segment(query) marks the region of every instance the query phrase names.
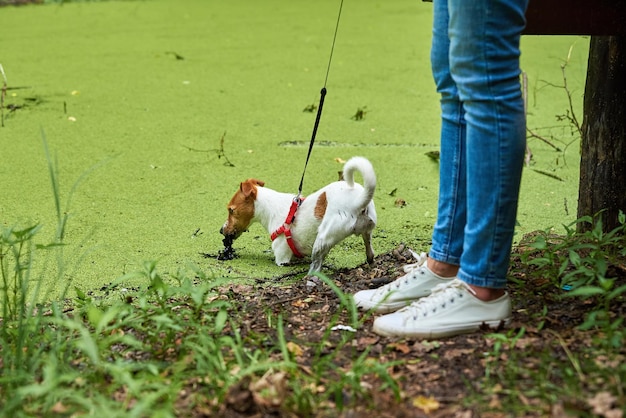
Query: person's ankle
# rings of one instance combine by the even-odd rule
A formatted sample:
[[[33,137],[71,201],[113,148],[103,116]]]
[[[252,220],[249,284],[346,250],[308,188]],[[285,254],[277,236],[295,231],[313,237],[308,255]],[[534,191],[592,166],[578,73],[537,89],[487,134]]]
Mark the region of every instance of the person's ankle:
[[[495,300],[503,296],[507,292],[503,289],[498,289],[468,285],[474,292],[474,296],[478,299],[482,301],[487,302]]]
[[[455,277],[459,270],[459,266],[439,261],[433,259],[429,257],[427,260],[427,266],[430,271],[438,276],[445,278],[450,278]]]

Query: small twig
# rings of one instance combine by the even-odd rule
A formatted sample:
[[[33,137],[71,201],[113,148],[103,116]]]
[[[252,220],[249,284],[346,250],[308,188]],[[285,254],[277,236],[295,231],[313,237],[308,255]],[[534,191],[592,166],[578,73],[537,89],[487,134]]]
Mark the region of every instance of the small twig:
[[[4,102],[8,85],[7,79],[2,64],[0,64],[0,72],[2,75],[3,81],[3,85],[1,90],[0,99],[0,112],[1,126],[4,127]]]
[[[532,169],[532,170],[538,173],[549,177],[559,181],[564,181],[562,178],[556,175],[539,169],[533,168]]]
[[[224,142],[226,134],[225,130],[220,140],[220,148],[218,154],[218,158],[224,157],[225,161],[224,165],[232,167],[235,165],[231,163],[227,157],[224,150]]]
[[[166,54],[174,56],[176,60],[184,60],[185,58],[179,54],[173,51],[167,51]]]
[[[522,81],[523,93],[524,112],[525,116],[527,116],[527,112],[528,90],[528,79],[527,74],[526,72],[522,72]]]
[[[566,71],[565,69],[568,63],[566,63],[561,65],[562,72],[563,76],[563,87],[566,92],[568,98],[569,106],[569,111],[566,112],[566,115],[561,116],[571,122],[575,127],[582,138],[582,128],[578,120],[574,111],[571,91],[569,90],[567,82]],[[568,60],[569,62],[569,55]]]
[[[199,149],[187,146],[188,145],[180,145],[190,151],[195,152],[204,152],[208,153],[209,152],[215,152],[219,150],[213,149],[206,150],[202,149]]]
[[[296,296],[283,299],[278,299],[271,302],[269,302],[269,306],[277,305],[281,305],[285,303],[294,301],[302,298],[302,295],[298,295]]]
[[[567,94],[568,98],[571,115],[570,121],[574,124],[577,129],[580,136],[582,137],[583,135],[582,127],[577,118],[574,110],[572,96],[567,84],[566,70],[566,66],[569,64],[574,45],[573,43],[569,48],[567,59],[565,63],[561,66],[563,77],[564,84],[564,88]]]
[[[185,145],[181,145],[188,150],[194,152],[204,152],[208,153],[213,152],[217,153],[218,159],[225,158],[224,166],[235,167],[235,166],[227,157],[224,150],[224,143],[226,132],[226,130],[220,138],[220,149],[206,149],[208,150],[194,148]]]
[[[578,375],[580,382],[586,382],[586,377],[583,372],[579,361],[575,358],[573,354],[562,337],[556,332],[548,329],[547,332],[555,336],[558,340],[561,346],[573,367]]]
[[[551,142],[551,141],[544,137],[538,134],[531,130],[532,129],[527,128],[527,132],[529,133],[531,137],[533,137],[542,141],[556,150],[556,151],[561,152],[562,150]]]
[[[522,85],[523,89],[522,94],[523,94],[524,114],[526,121],[527,119],[527,112],[528,104],[527,106],[528,98],[528,78],[526,72],[522,72]],[[532,159],[532,152],[527,142],[526,144],[525,161],[526,166],[530,166],[530,163]]]
[[[274,281],[282,281],[282,280],[300,276],[305,274],[308,270],[304,269],[306,270],[299,270],[293,271],[276,276],[273,276],[271,279]]]
[[[525,117],[527,117],[528,101],[528,78],[526,73],[522,71],[522,79],[524,111]],[[557,151],[561,151],[559,147],[555,146],[552,142],[545,138],[537,134],[533,131],[527,127],[527,131],[530,135],[530,136],[538,139],[544,142],[553,148]],[[532,152],[530,148],[527,143],[526,148],[525,162],[528,167],[532,158]]]
[[[574,44],[572,44],[569,49],[567,57],[565,61],[561,66],[563,81],[563,85],[558,85],[550,82],[544,81],[543,82],[545,86],[553,87],[563,89],[566,93],[568,100],[568,104],[569,108],[564,115],[557,115],[557,119],[560,121],[565,120],[571,123],[574,127],[578,133],[581,138],[582,136],[582,127],[577,118],[573,103],[572,91],[569,88],[567,80],[566,69],[569,64]]]

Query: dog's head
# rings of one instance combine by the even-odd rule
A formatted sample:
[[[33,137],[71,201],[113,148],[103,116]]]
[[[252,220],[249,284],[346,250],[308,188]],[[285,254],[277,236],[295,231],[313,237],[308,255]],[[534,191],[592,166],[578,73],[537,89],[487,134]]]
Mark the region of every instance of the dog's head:
[[[221,234],[234,240],[238,238],[241,234],[247,230],[254,216],[254,205],[257,195],[257,187],[262,187],[265,183],[262,181],[254,179],[248,179],[240,184],[239,190],[233,196],[227,206],[228,212],[228,218],[220,230]]]

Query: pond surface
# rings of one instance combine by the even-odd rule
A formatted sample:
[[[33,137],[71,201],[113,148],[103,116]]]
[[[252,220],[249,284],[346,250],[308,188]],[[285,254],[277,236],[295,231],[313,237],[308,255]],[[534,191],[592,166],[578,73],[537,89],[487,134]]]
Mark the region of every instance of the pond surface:
[[[50,242],[56,227],[54,204],[41,132],[58,164],[62,209],[70,214],[64,251],[69,277],[82,289],[97,288],[141,267],[144,260],[157,260],[160,271],[169,276],[192,265],[209,274],[238,278],[271,277],[306,269],[306,265],[280,268],[274,265],[267,233],[257,224],[235,243],[238,259],[224,262],[203,254],[216,255],[223,247],[219,229],[226,217],[225,205],[241,181],[252,176],[264,180],[269,188],[296,193],[315,116],[306,110],[317,103],[324,80],[339,3],[335,1],[245,1],[155,0],[13,7],[0,8],[0,58],[7,80],[3,126],[0,130],[0,221],[3,226],[44,224],[40,242]],[[378,253],[388,252],[402,241],[419,252],[427,249],[436,210],[438,163],[429,156],[438,148],[438,100],[430,74],[429,49],[432,5],[413,0],[386,1],[345,2],[329,77],[324,112],[304,184],[305,195],[336,179],[342,161],[359,154],[371,160],[378,174],[378,189],[375,197],[379,218],[373,244]],[[524,176],[519,215],[519,234],[575,220],[577,198],[579,145],[566,122],[556,120],[569,109],[563,83],[561,68],[573,44],[566,72],[580,118],[589,39],[574,37],[524,37],[522,65],[528,77],[528,127],[558,145],[557,152],[538,139],[529,140],[534,160]],[[356,238],[343,241],[326,259],[332,269],[356,266],[364,261],[362,242]],[[556,175],[562,182],[537,170]]]

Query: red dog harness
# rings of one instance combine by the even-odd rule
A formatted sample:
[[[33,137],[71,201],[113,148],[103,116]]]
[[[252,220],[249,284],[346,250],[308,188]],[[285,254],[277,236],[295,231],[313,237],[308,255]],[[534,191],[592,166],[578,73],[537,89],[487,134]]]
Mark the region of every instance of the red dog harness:
[[[297,210],[304,199],[297,196],[293,200],[289,212],[285,221],[282,226],[275,231],[271,234],[271,240],[273,241],[279,236],[283,234],[285,235],[287,242],[295,257],[301,258],[305,257],[298,251],[292,238],[292,234],[290,228],[290,226],[295,218],[295,215]]]

